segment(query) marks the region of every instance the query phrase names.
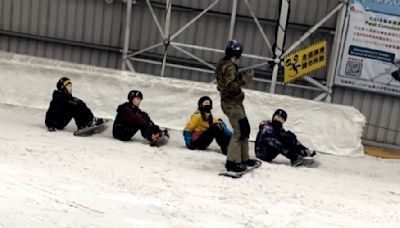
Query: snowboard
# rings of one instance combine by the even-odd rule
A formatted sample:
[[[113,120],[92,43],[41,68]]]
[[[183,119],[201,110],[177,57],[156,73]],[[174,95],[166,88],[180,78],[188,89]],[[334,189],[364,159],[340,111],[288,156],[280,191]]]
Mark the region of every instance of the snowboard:
[[[161,137],[156,141],[150,142],[150,146],[153,147],[158,147],[163,146],[168,144],[169,138],[170,137],[167,129],[165,129],[161,131]]]
[[[244,171],[242,172],[237,172],[227,171],[219,173],[218,175],[228,177],[234,178],[235,179],[240,178],[246,174],[249,173],[258,168],[261,166],[261,162],[259,160],[258,162],[255,166],[249,167]]]
[[[93,126],[80,129],[79,129],[74,132],[74,136],[90,136],[94,134],[100,133],[106,130],[107,128],[107,124],[105,124],[109,121],[105,120],[103,120],[105,121],[101,124]]]
[[[300,167],[304,166],[305,167],[309,167],[313,164],[314,160],[315,159],[309,158],[305,158],[301,161],[302,162],[296,165],[291,165],[294,167]]]

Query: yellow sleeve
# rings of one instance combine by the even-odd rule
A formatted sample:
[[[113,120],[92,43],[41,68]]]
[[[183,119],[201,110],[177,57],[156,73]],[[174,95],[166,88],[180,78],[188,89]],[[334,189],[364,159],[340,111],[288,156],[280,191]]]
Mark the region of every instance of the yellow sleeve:
[[[201,116],[197,114],[193,114],[190,119],[188,123],[186,125],[184,130],[187,131],[193,132],[196,128],[198,125],[201,118]]]

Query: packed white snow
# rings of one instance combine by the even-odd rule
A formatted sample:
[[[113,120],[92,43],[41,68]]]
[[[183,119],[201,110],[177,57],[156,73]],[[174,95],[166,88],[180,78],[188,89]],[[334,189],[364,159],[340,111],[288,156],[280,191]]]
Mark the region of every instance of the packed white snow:
[[[27,61],[16,63],[3,61],[0,68],[0,159],[0,228],[31,227],[45,228],[50,227],[97,227],[180,227],[184,228],[239,227],[400,227],[400,161],[382,159],[366,156],[353,157],[322,154],[317,158],[319,166],[315,168],[292,168],[284,157],[279,157],[272,163],[263,163],[261,167],[239,179],[217,176],[224,169],[225,157],[213,143],[207,151],[189,150],[185,148],[181,130],[172,131],[169,144],[161,148],[151,147],[138,134],[131,142],[122,142],[112,138],[111,125],[105,132],[89,137],[74,137],[73,132],[76,128],[73,120],[64,131],[48,132],[44,125],[44,116],[58,77],[57,66],[32,67]],[[182,114],[180,121],[172,123],[178,126],[188,119],[196,104],[195,97],[210,91],[211,87],[197,88],[187,88],[187,98],[181,95],[188,83],[181,82],[180,98],[172,93],[158,109],[151,109],[157,101],[146,95],[151,91],[162,87],[162,82],[179,84],[178,80],[161,79],[155,85],[150,77],[137,76],[145,81],[135,83],[129,77],[118,80],[114,77],[96,78],[92,75],[85,77],[86,72],[74,72],[63,70],[72,76],[75,95],[87,102],[97,116],[114,117],[116,105],[123,102],[131,84],[142,85],[146,93],[142,104],[156,122],[166,125],[168,118],[160,118],[164,115]],[[326,105],[337,110],[335,117],[343,124],[349,123],[340,139],[332,143],[307,139],[318,148],[328,148],[332,153],[348,149],[345,154],[352,155],[360,150],[359,142],[364,119],[354,109]],[[306,138],[308,132],[302,128],[310,116],[327,112],[325,108],[310,108],[302,120],[296,114],[299,106],[289,106],[296,100],[285,98],[292,101],[285,104],[289,111],[288,127]],[[266,96],[258,100],[259,92],[248,91],[248,99],[254,104],[248,108],[253,129],[257,123],[253,116],[259,114],[255,108],[270,99],[282,99],[277,96]],[[176,98],[179,105],[172,108],[171,98]],[[336,129],[329,129],[324,133],[341,132]],[[253,146],[251,142],[250,156],[254,157]],[[125,80],[129,84],[121,86],[121,81]],[[218,101],[214,108],[218,114]],[[344,135],[350,136],[342,141]],[[182,111],[175,107],[183,107]],[[337,146],[350,145],[343,148]]]
[[[292,168],[284,157],[280,157],[273,164],[265,163],[258,169],[240,179],[232,179],[216,175],[223,170],[225,156],[218,152],[218,147],[214,144],[206,151],[192,151],[184,148],[182,132],[172,131],[170,144],[160,148],[150,147],[139,135],[129,142],[122,142],[112,138],[111,127],[101,134],[90,137],[73,137],[74,121],[64,131],[48,132],[44,126],[45,111],[5,105],[0,106],[0,227],[9,228],[18,227],[72,227],[180,227],[184,228],[193,227],[345,227],[400,227],[400,161],[367,157],[350,157],[321,154],[318,158],[319,168]],[[250,156],[254,157],[252,144]]]

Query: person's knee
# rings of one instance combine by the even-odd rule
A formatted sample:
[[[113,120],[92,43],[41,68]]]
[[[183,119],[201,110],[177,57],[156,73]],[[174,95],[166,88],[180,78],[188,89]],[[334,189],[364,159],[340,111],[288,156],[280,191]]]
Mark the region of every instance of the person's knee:
[[[240,139],[243,140],[246,138],[249,138],[250,134],[250,127],[247,117],[244,118],[239,120],[240,134]]]

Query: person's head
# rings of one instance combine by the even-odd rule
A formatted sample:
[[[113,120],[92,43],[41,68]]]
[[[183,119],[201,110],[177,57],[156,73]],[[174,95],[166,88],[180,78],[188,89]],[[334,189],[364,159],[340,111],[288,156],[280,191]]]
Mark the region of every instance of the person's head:
[[[283,123],[285,123],[287,119],[287,112],[282,109],[277,109],[274,113],[272,117],[272,123],[274,127],[282,127]]]
[[[212,102],[211,98],[207,96],[205,96],[201,97],[198,101],[198,108],[200,112],[205,113],[211,113],[212,106]]]
[[[139,107],[141,102],[143,98],[143,96],[142,92],[141,92],[137,90],[131,90],[128,94],[127,98],[129,103],[134,106]]]
[[[58,90],[69,95],[72,95],[72,82],[69,78],[65,77],[61,77],[63,78],[60,78],[56,85]]]
[[[228,41],[225,51],[225,59],[229,59],[232,60],[236,65],[236,62],[241,56],[243,49],[241,43],[236,40],[232,40]]]

